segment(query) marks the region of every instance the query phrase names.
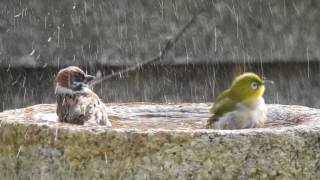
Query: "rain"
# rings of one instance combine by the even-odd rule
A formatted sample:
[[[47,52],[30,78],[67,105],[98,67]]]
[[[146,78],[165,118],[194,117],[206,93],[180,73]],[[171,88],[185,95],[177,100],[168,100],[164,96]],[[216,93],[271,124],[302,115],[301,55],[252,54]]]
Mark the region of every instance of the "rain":
[[[213,102],[216,95],[228,86],[235,75],[245,71],[254,71],[279,83],[266,91],[266,99],[267,103],[296,104],[319,108],[320,104],[316,99],[309,96],[311,90],[316,97],[318,93],[314,87],[320,86],[317,82],[319,52],[316,48],[319,37],[317,29],[316,16],[305,17],[308,7],[312,6],[312,2],[284,1],[281,6],[271,1],[250,1],[243,3],[236,1],[224,2],[206,1],[190,2],[186,5],[180,1],[174,2],[157,1],[156,3],[148,2],[126,2],[90,0],[88,1],[59,1],[55,2],[23,1],[1,1],[0,36],[1,42],[1,111],[43,103],[54,103],[55,99],[52,89],[52,82],[57,70],[68,65],[76,65],[94,74],[99,72],[106,76],[123,69],[140,64],[154,56],[158,55],[168,39],[173,38],[195,14],[199,14],[196,20],[160,61],[128,73],[122,74],[95,86],[95,90],[105,102],[209,102]]]
[[[320,3],[313,0],[249,0],[245,1],[235,0],[179,0],[175,1],[153,0],[142,1],[119,0],[57,0],[53,1],[37,0],[1,0],[0,5],[0,117],[9,117],[18,121],[39,120],[39,126],[50,127],[57,124],[58,114],[57,76],[59,71],[69,66],[76,66],[83,70],[86,75],[93,75],[97,78],[88,84],[92,90],[106,106],[106,112],[115,130],[137,129],[149,133],[149,129],[174,131],[205,130],[208,119],[220,111],[214,109],[214,104],[219,101],[219,95],[232,86],[233,79],[246,72],[253,72],[259,76],[263,85],[263,80],[272,80],[275,84],[265,85],[264,100],[273,113],[263,115],[270,119],[265,128],[274,126],[278,121],[279,127],[296,125],[302,122],[298,119],[303,115],[310,124],[316,123],[317,116],[313,116],[320,108],[320,49],[320,10]],[[59,144],[64,136],[59,124],[53,127],[53,143]],[[106,166],[112,165],[114,157],[104,148],[101,158]],[[17,144],[16,159],[21,159],[26,148]],[[62,128],[74,128],[80,131],[82,127],[62,124]],[[84,127],[95,128],[100,132],[102,128],[89,123]],[[275,115],[280,117],[271,120]]]

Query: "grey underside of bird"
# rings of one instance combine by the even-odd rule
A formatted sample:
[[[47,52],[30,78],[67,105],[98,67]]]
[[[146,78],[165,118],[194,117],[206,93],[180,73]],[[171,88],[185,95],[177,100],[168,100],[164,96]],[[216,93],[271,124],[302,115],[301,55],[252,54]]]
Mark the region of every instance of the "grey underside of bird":
[[[106,107],[101,101],[99,98],[95,98],[90,96],[91,95],[85,95],[81,94],[83,95],[57,95],[57,114],[59,118],[59,121],[64,122],[83,125],[85,122],[92,123],[96,123],[100,125],[104,125],[111,126],[111,124],[109,121],[107,114]]]
[[[241,129],[254,128],[263,127],[264,123],[266,120],[266,111],[267,111],[265,103],[263,98],[260,98],[255,105],[250,107],[243,105],[239,103],[235,106],[234,110],[218,115],[215,114],[211,116],[208,120],[206,127],[208,128],[219,129]]]

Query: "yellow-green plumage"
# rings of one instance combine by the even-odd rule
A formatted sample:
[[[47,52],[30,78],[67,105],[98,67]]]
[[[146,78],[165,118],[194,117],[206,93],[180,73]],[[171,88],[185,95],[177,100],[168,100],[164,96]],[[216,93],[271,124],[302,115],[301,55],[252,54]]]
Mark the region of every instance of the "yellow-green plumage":
[[[210,111],[213,115],[209,119],[207,125],[208,128],[223,129],[237,129],[259,127],[263,126],[263,124],[266,118],[266,108],[263,97],[262,97],[265,90],[264,81],[257,75],[253,73],[244,73],[236,78],[232,83],[229,89],[224,91],[217,97],[215,102]]]

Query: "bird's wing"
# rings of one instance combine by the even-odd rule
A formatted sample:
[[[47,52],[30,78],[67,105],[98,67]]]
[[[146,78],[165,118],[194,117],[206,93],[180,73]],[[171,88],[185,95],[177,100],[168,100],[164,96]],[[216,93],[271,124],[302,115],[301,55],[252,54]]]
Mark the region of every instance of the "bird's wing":
[[[214,114],[215,116],[219,117],[223,115],[224,113],[229,112],[235,109],[236,107],[236,102],[233,100],[229,98],[223,98],[223,99],[216,103],[215,102],[213,106],[210,110],[210,112]]]
[[[219,101],[220,101],[226,97],[227,97],[227,95],[229,92],[229,90],[226,90],[224,91],[218,95],[216,99],[215,98],[215,103],[219,103]]]
[[[94,92],[90,92],[89,94],[88,92],[86,96],[88,104],[86,107],[86,114],[88,122],[95,123],[99,125],[104,125],[108,127],[112,127],[111,123],[108,118],[107,111],[107,109],[105,105]]]
[[[216,102],[215,102],[213,106],[210,110],[211,114],[212,113],[214,114],[209,118],[208,123],[209,124],[211,124],[219,119],[219,117],[223,116],[225,113],[233,111],[236,107],[236,102],[233,100],[227,97],[223,97],[225,98],[221,98]]]
[[[228,97],[229,90],[226,90],[224,91],[218,95],[211,109],[210,110],[211,113],[215,114],[219,114],[222,108],[223,111],[225,108],[228,109],[228,106],[233,105],[231,104],[235,102],[234,101]]]

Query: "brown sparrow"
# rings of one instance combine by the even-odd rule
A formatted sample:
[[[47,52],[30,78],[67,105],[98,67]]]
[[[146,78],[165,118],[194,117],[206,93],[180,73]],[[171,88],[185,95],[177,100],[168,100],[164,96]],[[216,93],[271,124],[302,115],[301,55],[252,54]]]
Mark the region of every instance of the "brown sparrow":
[[[70,66],[60,70],[57,75],[55,79],[55,92],[57,99],[57,107],[56,112],[59,118],[59,122],[64,122],[83,125],[86,121],[90,122],[94,122],[100,125],[112,126],[108,118],[107,113],[106,106],[100,99],[89,87],[89,82],[95,79],[95,77],[87,74],[82,70],[75,66]]]

